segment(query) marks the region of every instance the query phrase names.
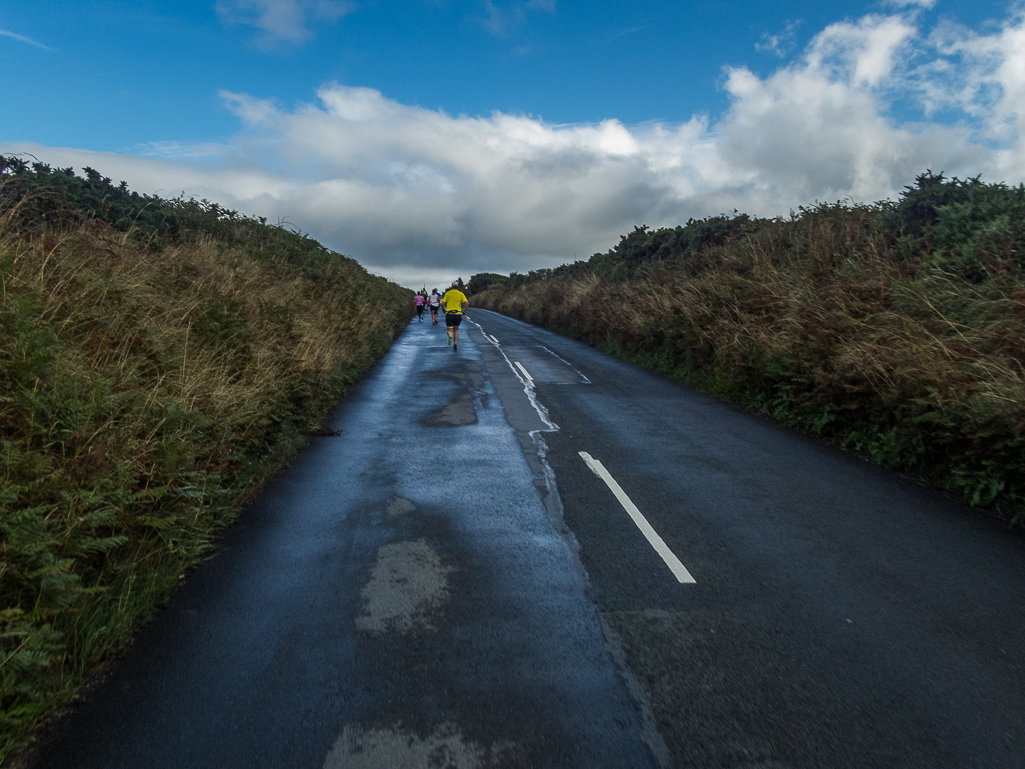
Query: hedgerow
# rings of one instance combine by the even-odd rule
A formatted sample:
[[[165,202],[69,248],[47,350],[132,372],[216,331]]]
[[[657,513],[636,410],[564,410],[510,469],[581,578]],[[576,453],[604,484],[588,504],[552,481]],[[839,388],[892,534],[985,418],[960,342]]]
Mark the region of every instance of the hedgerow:
[[[212,540],[269,475],[286,463],[348,386],[362,376],[386,350],[411,316],[411,294],[303,235],[200,201],[140,196],[90,170],[83,179],[66,170],[0,158],[0,759],[60,704],[67,702],[98,662],[121,650],[143,621],[162,605],[182,576],[200,563]]]
[[[551,329],[638,362],[712,394],[866,454],[882,464],[908,471],[953,491],[972,505],[988,506],[1016,524],[1025,521],[1025,196],[1023,188],[946,177],[926,172],[895,201],[871,205],[827,204],[799,208],[788,218],[715,217],[674,228],[636,228],[609,251],[577,263],[525,275],[493,276],[471,302]]]

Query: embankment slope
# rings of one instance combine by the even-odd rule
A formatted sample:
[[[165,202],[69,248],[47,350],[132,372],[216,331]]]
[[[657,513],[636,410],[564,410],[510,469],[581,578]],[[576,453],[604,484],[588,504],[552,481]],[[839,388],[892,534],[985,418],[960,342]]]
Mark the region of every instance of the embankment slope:
[[[706,392],[868,455],[879,463],[911,472],[1020,524],[1025,518],[1025,199],[1024,189],[925,173],[898,200],[868,205],[830,204],[798,209],[789,219],[761,220],[742,215],[713,217],[658,231],[639,226],[614,248],[587,261],[523,275],[475,275],[469,283],[472,304],[540,325],[652,368]]]
[[[67,702],[98,663],[119,651],[146,618],[161,606],[183,574],[198,564],[216,532],[234,518],[243,502],[301,446],[326,412],[384,353],[411,317],[412,294],[307,237],[199,200],[169,200],[139,195],[89,169],[82,178],[67,170],[0,157],[0,759],[60,705]]]

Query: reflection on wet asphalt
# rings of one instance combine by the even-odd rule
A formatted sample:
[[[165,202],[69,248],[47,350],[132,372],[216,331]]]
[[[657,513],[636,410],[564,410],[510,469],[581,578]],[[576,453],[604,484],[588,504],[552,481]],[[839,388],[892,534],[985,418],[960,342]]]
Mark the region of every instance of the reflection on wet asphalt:
[[[315,439],[221,539],[211,557],[104,680],[48,735],[36,767],[218,767],[699,767],[706,768],[933,767],[1025,768],[1025,538],[906,478],[570,340],[492,313],[471,310],[456,353],[446,345],[444,327],[414,322],[368,379],[357,386],[327,424],[341,435]],[[697,581],[683,585],[651,543],[659,539]],[[617,485],[659,538],[644,533],[614,490]],[[600,463],[615,485],[597,476],[583,456]]]
[[[315,439],[221,539],[210,562],[193,576],[105,680],[88,691],[68,718],[49,735],[37,766],[92,767],[326,767],[653,767],[660,747],[638,701],[617,669],[594,604],[587,598],[570,545],[553,524],[539,475],[533,440],[514,431],[480,356],[476,335],[463,333],[458,353],[446,345],[444,327],[413,323],[369,378],[357,386],[327,425],[342,435]]]

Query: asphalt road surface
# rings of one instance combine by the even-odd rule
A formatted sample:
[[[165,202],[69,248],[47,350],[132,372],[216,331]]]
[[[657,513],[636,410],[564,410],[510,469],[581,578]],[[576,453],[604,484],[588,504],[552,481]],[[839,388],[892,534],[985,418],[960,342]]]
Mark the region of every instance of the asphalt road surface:
[[[444,326],[416,321],[327,423],[342,435],[315,439],[222,537],[211,560],[193,575],[121,660],[43,738],[34,766],[117,769],[416,767],[1025,767],[1025,538],[912,481],[548,332],[485,311],[471,310],[456,353],[445,343]]]

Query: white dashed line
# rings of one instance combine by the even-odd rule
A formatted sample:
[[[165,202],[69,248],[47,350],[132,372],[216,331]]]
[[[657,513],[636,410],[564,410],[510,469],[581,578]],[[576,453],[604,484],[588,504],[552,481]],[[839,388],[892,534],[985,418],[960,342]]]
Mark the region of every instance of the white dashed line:
[[[541,348],[545,350],[567,366],[575,371],[585,384],[591,384],[591,380],[567,361],[550,349],[543,346]]]
[[[601,463],[585,452],[578,453],[592,471],[605,482],[648,541],[665,562],[681,584],[695,584],[695,580],[658,534],[650,525],[643,515]]]
[[[500,344],[498,339],[496,337],[489,335],[486,334],[486,336],[489,336],[490,340],[496,345]]]
[[[533,382],[533,378],[531,376],[523,366],[519,362],[515,362],[515,364],[526,378],[529,382]]]

